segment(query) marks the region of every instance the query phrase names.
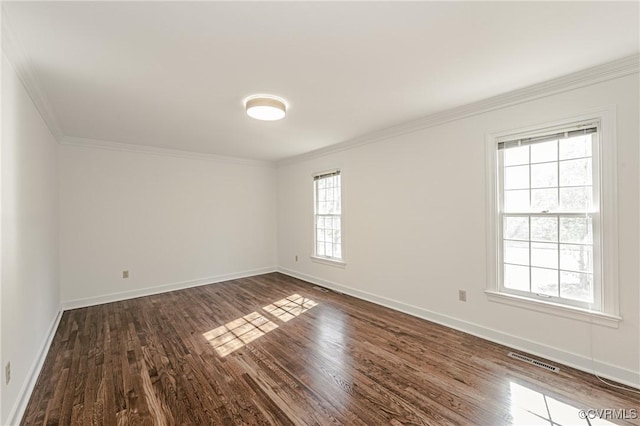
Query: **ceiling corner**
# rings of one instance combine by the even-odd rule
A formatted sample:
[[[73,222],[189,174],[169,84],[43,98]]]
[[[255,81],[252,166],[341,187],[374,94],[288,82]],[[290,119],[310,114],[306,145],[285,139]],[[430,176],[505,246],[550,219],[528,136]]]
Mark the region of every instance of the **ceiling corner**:
[[[59,143],[64,137],[61,126],[46,95],[38,81],[37,75],[25,50],[22,45],[18,36],[12,28],[11,23],[5,8],[3,4],[1,13],[2,37],[2,51],[6,56],[31,99],[53,136]]]

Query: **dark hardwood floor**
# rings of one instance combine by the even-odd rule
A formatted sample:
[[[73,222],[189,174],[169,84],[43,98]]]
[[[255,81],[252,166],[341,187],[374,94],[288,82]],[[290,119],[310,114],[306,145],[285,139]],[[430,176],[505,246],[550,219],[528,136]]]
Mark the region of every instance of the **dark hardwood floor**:
[[[638,420],[580,420],[579,409],[624,409],[617,414],[631,417],[640,404],[637,394],[608,387],[592,376],[563,366],[558,374],[507,357],[509,349],[457,331],[340,294],[319,291],[308,283],[275,273],[65,312],[21,424],[36,425],[72,424],[77,425],[341,424],[518,425],[576,425],[639,424]]]

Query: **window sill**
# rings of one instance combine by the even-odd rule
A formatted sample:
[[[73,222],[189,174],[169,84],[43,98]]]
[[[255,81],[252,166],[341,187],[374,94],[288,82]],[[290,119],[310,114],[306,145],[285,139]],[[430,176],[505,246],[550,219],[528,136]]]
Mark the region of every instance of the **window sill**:
[[[577,320],[595,324],[612,328],[618,328],[620,322],[623,318],[619,316],[600,312],[590,311],[585,309],[563,305],[555,303],[530,299],[520,296],[502,293],[491,290],[486,290],[485,293],[490,301],[549,314]]]
[[[315,256],[310,256],[311,260],[314,262],[332,266],[342,268],[344,269],[346,267],[346,263],[344,261],[331,259],[323,257]]]

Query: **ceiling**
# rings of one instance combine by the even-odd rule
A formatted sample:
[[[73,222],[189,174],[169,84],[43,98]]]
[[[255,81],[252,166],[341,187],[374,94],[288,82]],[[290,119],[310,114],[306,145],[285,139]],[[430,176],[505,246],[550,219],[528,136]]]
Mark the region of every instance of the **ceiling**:
[[[274,161],[330,146],[378,130],[517,89],[637,53],[639,49],[639,2],[351,2],[2,2],[4,15],[23,52],[19,66],[28,67],[63,136],[67,136],[260,160]],[[286,119],[276,122],[260,122],[245,116],[243,98],[255,93],[268,93],[284,97],[291,105]]]

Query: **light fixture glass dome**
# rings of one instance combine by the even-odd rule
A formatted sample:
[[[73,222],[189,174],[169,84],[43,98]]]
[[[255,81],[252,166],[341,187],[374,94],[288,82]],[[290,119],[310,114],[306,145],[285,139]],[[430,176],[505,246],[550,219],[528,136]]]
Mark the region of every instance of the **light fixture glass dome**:
[[[259,120],[272,121],[283,119],[286,114],[286,102],[281,98],[270,95],[253,95],[245,100],[246,113],[251,117]]]

